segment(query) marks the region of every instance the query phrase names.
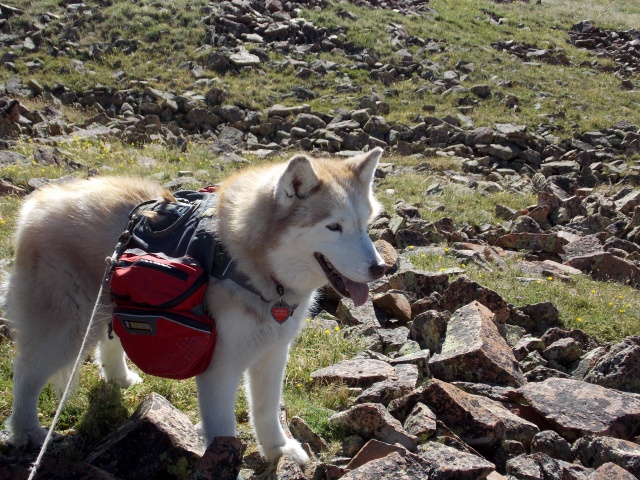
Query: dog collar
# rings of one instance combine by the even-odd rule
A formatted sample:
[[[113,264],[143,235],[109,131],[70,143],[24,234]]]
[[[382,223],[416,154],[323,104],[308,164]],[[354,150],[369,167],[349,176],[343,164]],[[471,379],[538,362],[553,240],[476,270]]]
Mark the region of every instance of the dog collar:
[[[271,315],[273,319],[277,322],[281,324],[294,314],[294,312],[298,305],[290,305],[282,299],[285,291],[283,286],[275,277],[271,276],[272,281],[276,284],[276,290],[280,297],[280,300],[271,307]]]
[[[264,297],[264,295],[251,284],[249,278],[237,268],[236,264],[226,250],[220,241],[216,239],[214,250],[213,261],[210,270],[210,275],[221,280],[231,280],[239,286],[259,297],[264,303],[270,303],[273,301]],[[272,304],[270,312],[273,319],[280,324],[284,323],[287,319],[291,317],[298,305],[289,305],[283,298],[285,291],[284,286],[276,279],[272,276],[271,278],[275,285],[279,300]]]

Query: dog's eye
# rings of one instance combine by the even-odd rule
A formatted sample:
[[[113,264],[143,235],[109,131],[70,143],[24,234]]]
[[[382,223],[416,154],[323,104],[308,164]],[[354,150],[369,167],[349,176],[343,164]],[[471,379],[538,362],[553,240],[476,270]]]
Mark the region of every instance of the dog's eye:
[[[338,223],[333,223],[328,225],[325,227],[331,231],[340,232],[342,232],[342,226]]]

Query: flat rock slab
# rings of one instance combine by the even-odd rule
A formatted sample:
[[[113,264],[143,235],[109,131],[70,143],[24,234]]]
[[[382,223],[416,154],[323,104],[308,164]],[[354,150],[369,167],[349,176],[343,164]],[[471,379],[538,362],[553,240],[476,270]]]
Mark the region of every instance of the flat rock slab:
[[[298,440],[302,443],[308,443],[314,452],[319,453],[328,450],[328,445],[324,439],[311,429],[301,417],[296,416],[291,419],[289,424],[289,428],[294,438]]]
[[[563,478],[561,467],[557,460],[545,454],[539,453],[535,453],[530,455],[524,454],[515,457],[508,460],[506,464],[506,472],[509,479],[543,480],[550,479],[558,479]]]
[[[352,470],[357,468],[371,461],[385,457],[392,453],[397,452],[404,456],[408,451],[403,447],[397,445],[393,445],[373,439],[367,442],[363,447],[352,459],[349,463],[346,468]]]
[[[637,477],[621,467],[615,464],[611,463],[606,463],[600,467],[587,478],[587,480],[637,480]]]
[[[384,293],[374,295],[373,300],[373,304],[403,322],[409,322],[412,316],[411,307],[409,301],[404,293],[397,291],[389,291]]]
[[[463,439],[468,444],[472,446],[479,446],[496,444],[503,440],[516,440],[526,445],[530,445],[532,439],[539,430],[537,426],[513,414],[498,402],[484,397],[467,393],[451,384],[437,380],[432,380],[425,389],[423,393],[424,402],[436,413],[437,418]]]
[[[419,402],[409,414],[404,423],[404,427],[407,432],[418,437],[421,442],[425,441],[436,433],[437,430],[436,415],[430,408],[423,403]]]
[[[636,206],[640,205],[640,191],[634,190],[625,196],[615,201],[615,204],[618,210],[619,210],[624,214],[629,215],[632,213]]]
[[[386,443],[393,444],[398,443],[409,450],[415,451],[417,443],[417,438],[407,433],[403,428],[400,422],[396,419],[385,409],[383,405],[376,403],[366,403],[354,406],[342,412],[337,413],[328,418],[331,424],[350,429],[366,439],[376,439]]]
[[[460,276],[455,281],[450,284],[443,297],[442,301],[444,308],[452,312],[468,304],[473,301],[477,301],[486,307],[494,314],[497,321],[503,323],[510,317],[510,311],[507,302],[496,292],[478,283],[471,280],[465,276]]]
[[[520,369],[511,349],[499,332],[492,320],[493,316],[492,312],[479,302],[475,301],[457,310],[448,322],[446,337],[441,352],[433,356],[429,363],[429,369],[435,377],[445,381],[462,381],[493,384],[518,387],[525,384],[526,380]]]
[[[569,241],[556,234],[532,233],[511,233],[497,239],[494,246],[508,249],[532,251],[538,251],[554,253],[564,253],[564,247]]]
[[[394,452],[382,458],[371,461],[349,472],[341,478],[344,480],[408,480],[430,480],[434,478],[430,475],[431,469],[431,465],[419,456],[408,454],[404,456],[397,452]]]
[[[301,468],[292,458],[285,454],[278,459],[275,474],[275,480],[308,480],[308,477],[304,473]],[[209,478],[217,480],[217,477],[209,477]],[[235,480],[234,478],[229,480]]]
[[[366,388],[377,382],[385,380],[397,380],[396,371],[392,366],[385,362],[379,360],[367,359],[361,359],[357,360],[346,360],[322,369],[316,371],[311,374],[311,378],[318,382],[341,382],[349,386]]]
[[[433,470],[429,480],[474,480],[486,478],[491,472],[495,470],[495,465],[480,457],[469,453],[463,452],[451,447],[435,442],[427,442],[419,447],[419,455],[431,465]]]
[[[443,293],[447,288],[449,284],[449,278],[447,274],[441,273],[436,273],[420,270],[409,269],[397,273],[389,277],[385,283],[384,287],[374,292],[375,293],[391,290],[409,291],[416,294],[418,298],[428,296],[434,292]]]
[[[540,383],[530,383],[519,389],[528,404],[551,424],[558,433],[571,442],[582,436],[590,434],[626,439],[631,439],[640,425],[640,398],[634,395],[572,379],[550,378]]]
[[[520,261],[516,263],[520,270],[528,275],[538,275],[547,277],[550,276],[561,276],[578,275],[582,274],[582,271],[572,267],[549,260],[545,260],[541,262]]]
[[[607,463],[614,463],[637,477],[640,477],[640,446],[630,441],[605,436],[603,437],[588,436],[580,439],[574,443],[572,450],[576,459],[580,461],[583,465],[588,467],[597,468]]]
[[[561,255],[562,260],[566,262],[574,258],[588,255],[604,251],[603,250],[603,245],[601,240],[595,235],[588,235],[581,237],[577,240],[571,242],[564,247],[565,253]]]
[[[237,67],[250,67],[259,65],[261,62],[259,57],[248,52],[245,48],[241,48],[240,51],[229,56],[229,61]]]
[[[627,284],[633,286],[640,284],[640,269],[635,264],[624,259],[616,256],[609,252],[602,251],[582,256],[578,256],[566,261],[565,264],[590,274],[595,280],[612,281]]]
[[[583,380],[590,383],[594,383],[607,388],[613,388],[627,392],[640,393],[640,336],[626,337],[622,341],[611,346],[608,351],[599,358],[585,376]]]
[[[423,392],[423,399],[426,405],[436,413],[437,419],[441,421],[471,446],[485,446],[494,445],[502,441],[505,435],[505,425],[499,418],[486,409],[482,407],[475,401],[473,396],[448,383],[433,379],[426,387]]]
[[[72,134],[66,135],[52,136],[48,138],[46,143],[55,144],[66,143],[86,139],[97,139],[119,135],[119,131],[106,126],[94,124],[88,128],[74,130]]]
[[[208,447],[187,480],[206,480],[210,479],[223,480],[236,480],[241,468],[242,462],[242,443],[237,437],[216,437]]]
[[[170,475],[169,471],[180,465],[187,470],[192,470],[204,452],[201,438],[186,415],[178,410],[159,394],[151,393],[140,405],[131,417],[117,430],[105,438],[98,448],[87,458],[87,462],[122,478],[161,478]],[[161,455],[164,461],[158,461]]]
[[[336,316],[340,322],[340,323],[353,326],[358,325],[365,325],[372,326],[375,328],[379,328],[385,324],[384,314],[382,318],[378,318],[377,312],[375,310],[371,298],[368,298],[364,304],[358,307],[356,307],[352,300],[348,298],[342,298],[338,305]]]
[[[397,380],[385,380],[374,384],[362,392],[354,401],[354,403],[381,403],[386,405],[393,400],[409,393],[416,387],[419,377],[418,366],[409,364],[401,364],[394,367],[397,376]]]

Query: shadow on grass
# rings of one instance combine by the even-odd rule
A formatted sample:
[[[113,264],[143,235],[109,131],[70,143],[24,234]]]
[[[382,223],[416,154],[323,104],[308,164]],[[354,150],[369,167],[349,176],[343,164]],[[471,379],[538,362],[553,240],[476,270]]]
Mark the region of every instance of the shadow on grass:
[[[88,408],[78,425],[78,430],[86,439],[85,450],[90,451],[106,436],[119,428],[129,417],[129,413],[124,403],[122,393],[122,389],[114,383],[111,383],[101,380],[92,387],[87,396],[88,402]]]

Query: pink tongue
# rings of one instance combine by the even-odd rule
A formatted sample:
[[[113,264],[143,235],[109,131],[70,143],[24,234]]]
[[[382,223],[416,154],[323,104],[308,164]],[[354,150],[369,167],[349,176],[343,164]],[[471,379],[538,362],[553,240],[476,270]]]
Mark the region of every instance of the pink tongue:
[[[356,306],[361,306],[367,301],[369,292],[369,286],[365,283],[358,283],[343,277],[343,282],[353,301]]]

